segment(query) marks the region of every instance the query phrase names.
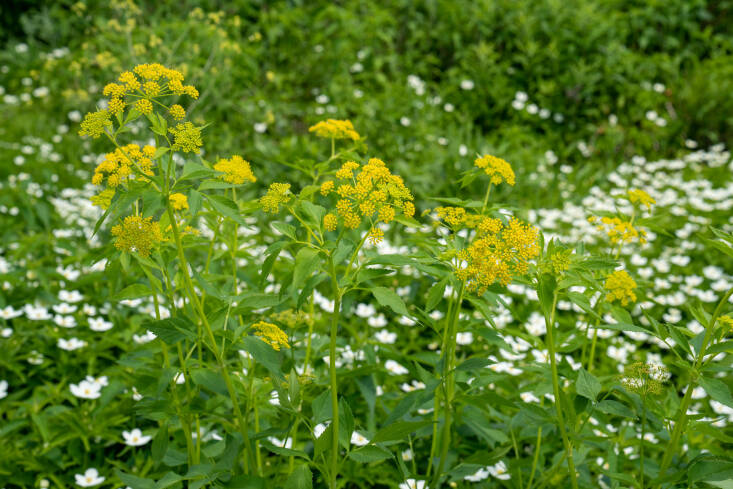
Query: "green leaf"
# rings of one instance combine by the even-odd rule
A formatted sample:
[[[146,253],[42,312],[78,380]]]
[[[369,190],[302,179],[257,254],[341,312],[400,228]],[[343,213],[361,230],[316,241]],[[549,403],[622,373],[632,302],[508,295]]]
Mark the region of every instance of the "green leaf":
[[[149,322],[142,325],[153,333],[166,344],[173,345],[186,338],[192,339],[196,338],[196,326],[189,320],[183,316],[178,316],[156,321]]]
[[[594,402],[601,390],[601,385],[597,378],[581,367],[578,374],[576,382],[576,392],[580,395],[585,397]]]
[[[228,396],[228,390],[224,378],[217,372],[207,369],[191,369],[190,372],[191,377],[194,383],[224,396]]]
[[[151,448],[151,452],[153,460],[157,463],[161,461],[163,458],[167,449],[169,440],[168,427],[167,422],[163,422],[163,424],[159,427],[158,431],[152,441]]]
[[[399,421],[379,430],[371,441],[374,443],[398,440],[405,440],[408,435],[428,425],[432,424],[432,420],[425,420],[423,421]]]
[[[115,468],[115,473],[122,483],[129,486],[133,489],[155,489],[156,487],[155,482],[150,479],[143,478],[122,472]]]
[[[409,316],[409,313],[403,301],[393,290],[383,287],[372,287],[370,290],[381,306],[389,307],[398,314]]]
[[[729,407],[733,408],[733,398],[727,385],[723,382],[717,379],[703,377],[699,377],[699,383],[713,399],[724,404]]]
[[[429,312],[435,308],[443,297],[448,282],[447,278],[437,282],[429,289],[425,309],[426,312]]]
[[[284,487],[295,489],[312,489],[313,485],[313,476],[310,469],[307,464],[299,464],[293,471],[286,480]]]
[[[240,214],[239,209],[235,203],[230,199],[221,195],[214,195],[204,194],[205,198],[209,201],[213,208],[218,212],[239,224],[245,226],[249,226]]]
[[[309,201],[305,200],[300,202],[300,206],[308,218],[309,222],[313,228],[320,229],[323,221],[323,218],[327,212],[325,208],[319,205],[314,204]]]
[[[393,458],[392,452],[382,447],[374,445],[367,445],[357,449],[349,453],[349,458],[359,463],[366,463],[375,462],[391,458]]]
[[[287,223],[278,221],[271,222],[271,227],[280,233],[294,240],[296,239],[296,231],[295,227]]]
[[[341,397],[339,400],[339,441],[342,446],[347,449],[349,449],[351,437],[355,427],[354,417],[349,405],[345,398]]]
[[[596,405],[596,409],[600,411],[605,413],[629,418],[635,418],[633,411],[623,404],[617,401],[611,400],[603,400]]]
[[[167,472],[155,485],[155,489],[163,489],[175,484],[179,482],[185,478],[180,475],[173,472]]]
[[[142,284],[136,283],[138,284],[133,284],[123,289],[110,297],[109,300],[115,302],[128,299],[134,299],[144,297],[148,297],[153,294],[149,286]]]
[[[280,365],[280,359],[277,353],[273,350],[271,346],[264,342],[259,338],[252,336],[246,336],[240,341],[240,346],[254,357],[256,362],[261,364],[275,377],[280,381],[284,381],[284,377]]]
[[[293,275],[292,287],[296,290],[300,289],[312,274],[318,267],[320,263],[319,252],[308,247],[304,247],[299,250],[295,258],[295,265]]]

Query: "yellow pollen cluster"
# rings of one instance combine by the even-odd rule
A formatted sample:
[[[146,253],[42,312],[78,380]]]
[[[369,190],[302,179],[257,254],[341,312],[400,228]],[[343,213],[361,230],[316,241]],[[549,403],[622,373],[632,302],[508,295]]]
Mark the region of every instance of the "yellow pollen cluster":
[[[384,237],[384,232],[378,227],[372,227],[369,232],[367,240],[373,245],[376,245],[382,241]]]
[[[146,175],[153,175],[152,170],[153,162],[152,157],[155,153],[155,147],[147,145],[141,149],[139,145],[135,144],[129,144],[115,150],[114,152],[106,154],[104,159],[96,168],[91,182],[96,185],[102,185],[106,179],[107,185],[112,188],[116,187],[132,176],[135,169]]]
[[[153,112],[153,108],[152,103],[146,99],[139,99],[135,104],[135,109],[141,113],[147,115]]]
[[[264,211],[270,213],[275,213],[279,212],[279,206],[288,202],[291,197],[289,194],[291,185],[282,183],[272,183],[270,186],[265,196],[260,198],[260,203]]]
[[[612,302],[619,300],[624,307],[630,302],[636,302],[636,296],[634,292],[636,284],[632,277],[625,270],[618,270],[611,273],[606,279],[604,284],[604,288],[607,292],[605,298],[606,302]]]
[[[253,182],[257,180],[251,169],[250,163],[242,158],[242,156],[234,155],[229,159],[221,159],[214,165],[214,169],[224,174],[218,177],[229,183],[238,184],[236,185],[242,184],[246,181]]]
[[[656,201],[646,192],[642,190],[638,189],[633,189],[628,191],[628,200],[633,204],[640,204],[646,206],[649,210],[653,204],[656,204]]]
[[[361,224],[363,217],[371,222],[371,226],[374,230],[376,222],[390,223],[395,217],[397,208],[406,216],[411,218],[415,212],[412,195],[405,185],[403,179],[397,175],[393,175],[382,160],[375,158],[371,158],[366,165],[362,166],[352,161],[345,162],[335,175],[336,179],[345,182],[337,184],[333,180],[322,183],[320,190],[322,195],[326,196],[334,192],[340,197],[336,204],[336,215],[341,218],[345,227],[351,229],[355,229]],[[329,218],[328,225],[335,229],[333,218]],[[382,238],[377,238],[377,232],[371,232],[374,240]]]
[[[187,153],[190,152],[198,154],[200,148],[203,144],[201,136],[201,132],[199,128],[195,126],[190,122],[178,123],[175,128],[168,128],[169,132],[173,134],[174,138],[173,150],[180,150]]]
[[[309,132],[315,133],[317,137],[332,139],[351,139],[355,141],[360,140],[360,135],[355,130],[351,121],[347,120],[328,119],[328,120],[319,122],[309,128]]]
[[[169,108],[169,112],[174,119],[179,120],[183,119],[185,117],[186,113],[184,109],[181,105],[177,104],[174,104]]]
[[[483,169],[486,174],[490,176],[490,182],[495,185],[505,182],[511,186],[515,186],[515,175],[510,164],[503,159],[488,154],[481,157],[477,158],[474,163],[476,167]]]
[[[188,201],[187,200],[187,196],[181,193],[174,193],[169,196],[170,203],[174,210],[180,211],[189,209]]]
[[[513,217],[506,226],[498,219],[484,217],[476,227],[477,234],[467,248],[460,251],[456,257],[462,262],[456,267],[456,276],[466,283],[467,290],[482,295],[490,285],[498,282],[503,285],[509,284],[514,276],[518,276],[527,273],[530,261],[539,255],[538,229]]]
[[[337,228],[338,224],[338,218],[334,213],[329,213],[324,216],[323,223],[324,228],[328,231],[333,231]]]
[[[115,243],[115,247],[120,250],[132,253],[136,252],[145,257],[149,256],[151,251],[154,246],[163,240],[159,224],[158,222],[152,222],[152,217],[142,218],[139,216],[127,216],[121,224],[116,225],[111,228],[111,234],[116,237]]]
[[[100,110],[86,114],[80,126],[79,135],[82,136],[87,135],[93,138],[97,138],[102,135],[107,127],[112,125],[112,122],[110,118],[110,113],[106,110]]]
[[[290,348],[288,337],[279,327],[274,324],[263,321],[259,321],[252,326],[255,335],[261,338],[266,343],[270,345],[275,351],[280,351],[281,347]]]
[[[600,219],[594,216],[592,216],[587,220],[592,223],[598,223],[596,227],[600,231],[604,231],[608,236],[612,244],[627,243],[637,240],[642,244],[646,244],[646,232],[641,229],[636,229],[629,221],[624,221],[617,217],[601,217]]]

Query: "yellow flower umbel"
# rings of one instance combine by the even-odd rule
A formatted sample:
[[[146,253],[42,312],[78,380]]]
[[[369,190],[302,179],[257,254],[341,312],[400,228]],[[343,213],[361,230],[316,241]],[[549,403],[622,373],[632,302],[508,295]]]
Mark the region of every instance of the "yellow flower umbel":
[[[611,273],[606,279],[604,284],[604,288],[607,292],[605,298],[606,302],[612,302],[619,300],[624,307],[631,302],[635,302],[637,298],[634,292],[636,284],[632,277],[625,270],[618,270]]]
[[[174,150],[179,150],[187,153],[190,152],[198,154],[203,144],[201,136],[201,130],[190,122],[178,123],[175,128],[169,128],[168,131],[174,135],[174,144],[170,147]]]
[[[513,187],[515,183],[515,175],[510,164],[502,159],[488,154],[476,159],[474,163],[476,167],[483,169],[486,174],[490,176],[490,181],[493,185],[497,185],[503,182],[505,182]]]
[[[607,234],[610,240],[613,245],[620,244],[627,244],[637,240],[642,244],[647,243],[645,230],[635,228],[631,222],[623,220],[617,217],[603,217],[599,218],[592,216],[587,219],[591,223],[595,223],[598,230],[603,231]]]
[[[290,348],[288,337],[279,327],[274,324],[263,321],[259,321],[252,326],[255,335],[261,338],[266,343],[270,345],[275,351],[280,351],[281,347]]]
[[[147,145],[142,148],[136,144],[129,144],[117,149],[111,153],[107,153],[104,159],[95,169],[92,179],[92,183],[96,185],[101,185],[106,182],[109,188],[114,188],[125,182],[127,179],[134,178],[135,171],[145,175],[152,175],[153,160],[152,159],[156,151],[155,147]]]
[[[515,218],[511,218],[508,224],[504,225],[498,218],[482,217],[475,226],[476,234],[468,247],[457,253],[458,262],[455,266],[455,273],[460,280],[465,282],[467,290],[474,292],[478,295],[482,295],[491,284],[498,283],[505,285],[509,284],[513,277],[527,273],[530,261],[538,256],[540,251],[538,240],[538,229]]]
[[[101,110],[86,114],[80,128],[79,133],[80,136],[88,135],[95,139],[104,134],[106,128],[112,126],[112,122],[110,118],[110,113],[106,110]]]
[[[152,217],[142,218],[139,216],[129,216],[124,219],[123,223],[113,226],[111,230],[111,234],[116,237],[115,243],[115,247],[120,250],[132,253],[136,252],[145,257],[149,256],[152,248],[163,240],[159,224],[158,222],[152,222]]]
[[[172,208],[177,211],[188,210],[189,208],[188,202],[187,200],[187,196],[181,193],[175,193],[171,194],[169,198]]]
[[[356,229],[365,218],[370,224],[370,238],[372,243],[380,241],[384,235],[376,226],[378,222],[390,223],[395,217],[397,210],[401,211],[406,217],[413,217],[415,210],[412,195],[400,176],[393,175],[382,160],[372,157],[365,166],[352,161],[345,162],[335,175],[338,182],[331,180],[323,183],[320,190],[322,195],[327,196],[333,193],[337,194],[336,213],[329,213],[324,220],[324,228],[335,231],[339,217],[346,228]]]
[[[356,141],[360,139],[360,135],[355,130],[350,120],[345,120],[328,119],[328,120],[319,122],[309,128],[309,132],[315,133],[318,137],[330,139],[349,139]]]
[[[214,165],[214,169],[224,174],[218,177],[229,183],[238,184],[236,185],[242,184],[246,181],[251,182],[256,182],[256,178],[251,169],[250,163],[242,158],[241,156],[234,155],[229,159],[221,159]]]
[[[656,204],[655,198],[654,200],[647,192],[639,189],[633,189],[628,191],[627,195],[629,201],[633,204],[640,204],[646,206],[647,209],[651,209],[651,205]]]
[[[260,203],[264,211],[268,213],[275,213],[279,212],[279,206],[287,203],[291,199],[290,190],[291,185],[282,183],[272,183],[270,186],[266,195],[260,198]]]

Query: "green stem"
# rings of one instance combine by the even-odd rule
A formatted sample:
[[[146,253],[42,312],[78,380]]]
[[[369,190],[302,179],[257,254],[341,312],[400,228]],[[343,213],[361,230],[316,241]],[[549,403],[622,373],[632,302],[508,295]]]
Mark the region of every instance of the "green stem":
[[[679,411],[671,437],[664,454],[659,471],[659,477],[663,477],[671,461],[672,457],[676,454],[678,445],[682,434],[687,423],[687,411],[692,400],[692,392],[697,382],[696,376],[699,374],[699,368],[703,361],[708,344],[712,337],[714,327],[721,312],[723,307],[733,293],[732,287],[721,299],[709,321],[703,341],[694,366],[694,376],[690,381],[680,406]]]
[[[542,426],[538,427],[536,445],[530,476],[528,483],[527,489],[531,489],[537,465],[540,452],[541,443],[542,437]]]
[[[644,489],[644,439],[646,424],[646,396],[642,396],[642,421],[641,428],[640,451],[640,489]]]
[[[341,293],[338,283],[335,266],[332,256],[329,256],[330,273],[334,290],[334,304],[330,330],[329,361],[330,385],[331,392],[332,414],[331,432],[332,434],[332,453],[330,469],[330,485],[331,489],[336,489],[336,479],[338,471],[339,457],[339,418],[338,395],[338,388],[336,368],[336,344],[341,302]]]
[[[482,208],[480,214],[483,215],[488,203],[490,194],[492,189],[492,183],[490,182],[486,192]]]
[[[444,468],[450,442],[455,384],[455,371],[456,333],[465,287],[465,282],[461,282],[450,323],[450,327],[446,333],[448,338],[444,342],[446,345],[446,349],[443,353],[444,363],[444,388],[445,392],[444,407],[444,419],[443,432],[441,438],[441,452],[438,466],[433,478],[433,485],[437,487]]]
[[[550,317],[545,317],[546,323],[548,346],[548,351],[550,358],[553,388],[555,399],[555,404],[559,425],[564,447],[567,457],[569,473],[573,489],[578,489],[577,478],[573,457],[572,448],[567,435],[562,410],[558,374],[553,335],[555,314],[558,297],[558,293],[556,289],[553,294],[553,302]]]
[[[177,250],[186,291],[190,301],[194,306],[199,316],[211,344],[210,347],[216,359],[232,403],[239,429],[242,435],[245,446],[244,469],[245,473],[249,473],[249,460],[251,449],[251,445],[246,425],[243,418],[237,395],[223,357],[205,313],[196,295],[194,287],[190,277],[189,266],[185,256],[173,210],[169,201],[167,203],[167,210]]]
[[[587,367],[589,373],[593,368],[595,352],[597,343],[598,333],[598,328],[595,328],[590,350]]]

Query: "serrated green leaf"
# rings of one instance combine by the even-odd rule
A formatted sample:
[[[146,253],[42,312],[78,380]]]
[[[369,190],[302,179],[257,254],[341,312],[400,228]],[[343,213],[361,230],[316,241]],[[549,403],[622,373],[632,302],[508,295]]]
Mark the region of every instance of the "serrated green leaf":
[[[403,315],[410,315],[403,300],[392,290],[384,287],[372,287],[370,290],[381,306],[389,307],[398,314]]]

